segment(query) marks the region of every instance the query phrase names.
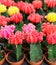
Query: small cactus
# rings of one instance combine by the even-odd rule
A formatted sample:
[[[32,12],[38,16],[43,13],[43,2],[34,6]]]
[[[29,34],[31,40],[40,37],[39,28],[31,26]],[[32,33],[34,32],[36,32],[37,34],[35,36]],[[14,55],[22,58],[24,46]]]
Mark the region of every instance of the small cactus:
[[[56,45],[55,44],[53,45],[48,45],[48,59],[52,61],[56,59]]]
[[[30,44],[30,61],[38,61],[42,59],[42,52],[41,47],[41,43],[38,43],[34,44]]]
[[[20,45],[14,45],[12,46],[13,52],[12,51],[13,55],[14,56],[16,61],[20,60],[21,55],[22,53],[21,54],[22,50],[22,46]]]

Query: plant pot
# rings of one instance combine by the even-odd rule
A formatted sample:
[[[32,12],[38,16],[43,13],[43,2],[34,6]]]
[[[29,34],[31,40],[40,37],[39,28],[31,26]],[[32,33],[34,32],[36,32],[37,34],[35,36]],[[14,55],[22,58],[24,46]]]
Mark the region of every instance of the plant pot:
[[[44,59],[44,55],[42,59],[42,60],[34,62],[30,62],[26,57],[26,61],[29,63],[27,64],[34,65],[41,65]]]
[[[0,61],[0,65],[1,65],[5,62],[5,58],[6,54],[3,50],[1,52],[3,53],[3,57],[5,57],[1,60]]]
[[[24,54],[25,54],[29,53],[29,49],[30,50],[27,46],[23,45],[22,46],[22,50]]]
[[[12,51],[10,51],[6,56],[6,58],[7,62],[11,65],[22,65],[23,61],[24,63],[25,56],[19,61],[18,62],[14,62],[10,61],[8,57],[10,53],[11,55]]]
[[[48,59],[44,56],[46,62],[50,65],[56,65],[56,62],[51,61],[47,60]]]

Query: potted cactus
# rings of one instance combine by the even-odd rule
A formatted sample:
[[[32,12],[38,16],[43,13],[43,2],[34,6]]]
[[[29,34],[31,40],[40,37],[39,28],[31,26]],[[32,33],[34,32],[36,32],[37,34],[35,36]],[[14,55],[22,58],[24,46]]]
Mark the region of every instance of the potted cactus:
[[[56,52],[55,54],[56,50],[55,51],[56,47],[56,32],[54,32],[54,33],[47,36],[46,38],[48,45],[48,53],[47,51],[48,57],[48,61],[45,56],[45,59],[50,65],[56,65]]]
[[[22,28],[25,35],[25,40],[30,46],[29,57],[30,55],[30,60],[26,59],[30,65],[35,65],[33,64],[37,65],[39,63],[39,65],[42,63],[43,59],[43,57],[42,59],[43,55],[41,47],[41,41],[43,40],[43,36],[41,32],[38,32],[35,28],[35,26],[31,23],[27,24],[29,25],[24,24],[24,26]],[[41,62],[37,62],[38,61],[39,61]],[[26,56],[27,56],[27,55],[26,54]]]
[[[23,33],[21,31],[17,31],[15,32],[16,33],[9,36],[8,41],[8,43],[12,45],[12,52],[10,52],[7,54],[6,59],[10,65],[11,64],[11,65],[21,65],[23,62],[24,61],[24,56],[22,56],[22,44],[23,44],[23,39],[24,39]],[[14,58],[14,60],[13,60],[14,62],[12,62],[12,60],[10,59],[9,55],[11,55],[12,58]],[[23,57],[23,58],[22,58]],[[9,59],[8,59],[9,58]],[[10,60],[9,59],[10,59]],[[19,60],[20,60],[20,61]],[[18,62],[19,61],[19,62]]]
[[[42,31],[46,39],[47,44],[47,48],[48,50],[45,55],[46,55],[48,59],[48,61],[45,56],[45,60],[51,65],[56,65],[56,61],[55,63],[56,59],[56,52],[55,54],[56,49],[55,51],[56,45],[56,25],[48,23],[43,23],[42,26]]]
[[[48,53],[47,51],[48,57],[48,61],[45,56],[45,59],[50,65],[56,65],[56,52],[55,54],[56,50],[55,51],[56,47],[56,32],[54,32],[54,33],[47,36],[46,38],[48,45]]]

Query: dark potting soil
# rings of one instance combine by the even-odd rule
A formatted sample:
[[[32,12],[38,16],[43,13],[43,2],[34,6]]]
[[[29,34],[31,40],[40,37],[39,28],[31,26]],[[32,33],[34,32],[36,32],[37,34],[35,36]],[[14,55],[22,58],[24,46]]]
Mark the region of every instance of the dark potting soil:
[[[17,62],[15,58],[15,56],[13,56],[12,52],[10,55],[9,53],[8,59],[13,62]],[[20,59],[17,60],[20,61],[23,57],[24,56],[20,56]]]

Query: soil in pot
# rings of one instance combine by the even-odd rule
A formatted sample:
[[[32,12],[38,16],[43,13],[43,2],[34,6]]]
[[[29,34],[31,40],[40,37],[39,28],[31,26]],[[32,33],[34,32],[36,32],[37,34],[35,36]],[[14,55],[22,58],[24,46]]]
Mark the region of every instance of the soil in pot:
[[[25,56],[24,58],[24,56],[20,56],[20,58],[17,62],[15,58],[15,57],[12,56],[12,52],[9,52],[6,57],[7,62],[11,65],[21,65],[24,61]]]
[[[17,62],[16,59],[12,54],[13,53],[9,54],[8,59],[9,57],[9,60],[13,62]],[[20,59],[17,60],[20,61],[23,57],[21,54]]]

